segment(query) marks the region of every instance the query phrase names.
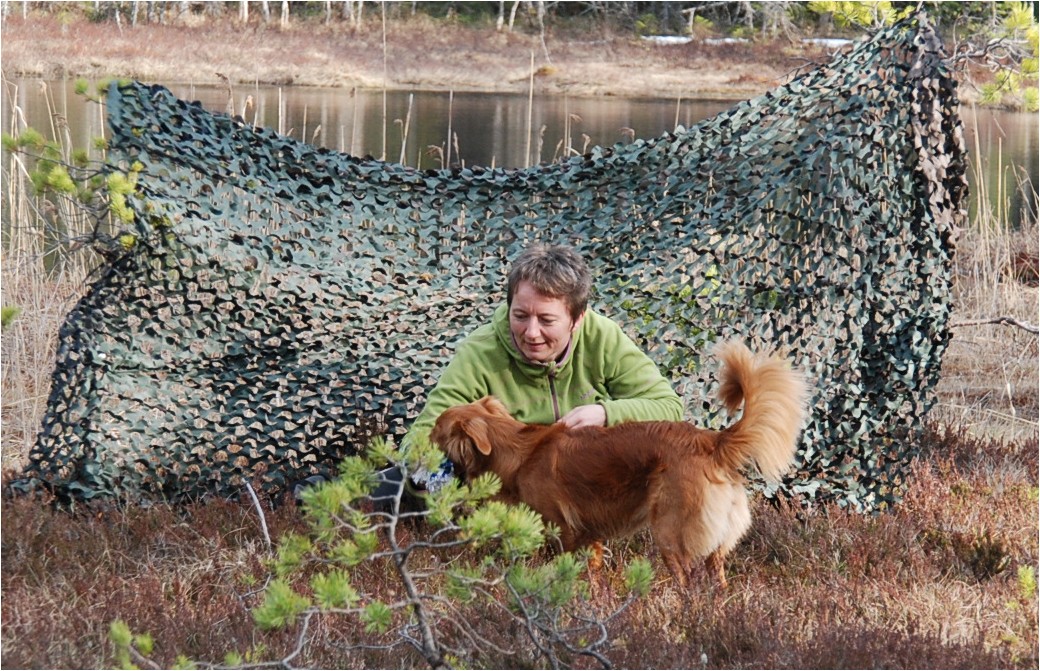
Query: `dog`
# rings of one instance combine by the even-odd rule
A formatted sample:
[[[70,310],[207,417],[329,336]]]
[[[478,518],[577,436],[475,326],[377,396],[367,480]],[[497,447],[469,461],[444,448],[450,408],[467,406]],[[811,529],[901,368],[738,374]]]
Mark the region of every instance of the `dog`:
[[[732,415],[744,402],[742,417],[724,430],[706,430],[685,422],[652,421],[619,423],[613,426],[571,429],[560,423],[548,425],[526,424],[513,419],[501,402],[490,396],[470,404],[451,407],[437,418],[430,440],[440,447],[466,481],[491,470],[503,483],[498,497],[505,502],[526,504],[559,530],[564,552],[590,546],[601,548],[602,541],[630,535],[648,527],[670,573],[682,589],[689,588],[696,560],[705,559],[704,567],[725,589],[724,559],[752,524],[742,469],[753,463],[766,479],[776,481],[790,468],[806,411],[807,387],[804,377],[778,357],[753,355],[744,344],[731,340],[715,350],[721,361],[719,399]]]

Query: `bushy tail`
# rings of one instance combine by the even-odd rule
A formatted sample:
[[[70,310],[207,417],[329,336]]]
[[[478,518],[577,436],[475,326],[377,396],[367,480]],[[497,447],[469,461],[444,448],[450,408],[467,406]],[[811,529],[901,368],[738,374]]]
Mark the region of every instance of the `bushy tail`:
[[[716,348],[716,355],[722,360],[720,399],[731,413],[736,412],[743,400],[744,408],[742,418],[726,430],[716,452],[716,459],[720,467],[735,470],[753,460],[763,476],[770,480],[779,480],[792,464],[798,435],[805,417],[808,393],[804,377],[783,360],[772,356],[754,355],[739,341],[729,341]]]

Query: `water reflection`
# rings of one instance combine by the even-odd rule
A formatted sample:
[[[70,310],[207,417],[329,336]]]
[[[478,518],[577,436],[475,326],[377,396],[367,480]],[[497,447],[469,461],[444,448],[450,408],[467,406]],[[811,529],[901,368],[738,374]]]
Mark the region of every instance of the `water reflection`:
[[[974,173],[968,176],[972,191],[969,215],[975,217],[980,206],[1009,212],[1008,223],[1017,226],[1035,225],[1038,220],[1036,193],[1040,188],[1040,120],[1036,114],[984,110],[966,106],[961,109],[965,127],[965,140]],[[986,197],[981,198],[980,185]]]
[[[440,168],[443,164],[523,167],[598,145],[608,145],[643,137],[654,137],[674,128],[676,124],[690,125],[730,107],[731,102],[703,100],[614,99],[535,96],[532,100],[521,94],[453,93],[425,91],[389,92],[385,96],[379,91],[333,91],[321,89],[286,90],[255,88],[234,93],[235,111],[249,121],[331,149],[427,168]],[[212,88],[172,86],[171,90],[180,97],[201,102],[208,109],[225,110],[227,91]]]
[[[330,149],[432,169],[450,165],[521,167],[585,151],[588,147],[659,136],[680,124],[688,127],[733,105],[732,101],[656,99],[585,98],[494,93],[413,91],[415,92],[238,86],[234,89],[230,107],[248,121]],[[980,177],[973,173],[971,213],[975,214],[978,184],[983,184],[987,202],[1010,208],[1012,223],[1036,222],[1035,198],[1040,150],[1036,115],[964,108],[965,140]],[[65,124],[74,147],[88,146],[89,138],[104,135],[101,106],[83,101],[69,82],[22,80],[5,85],[2,118],[12,127],[11,102],[15,102],[25,122],[45,132]],[[223,113],[229,104],[226,88],[175,83],[168,88],[181,98],[199,101],[205,108]]]

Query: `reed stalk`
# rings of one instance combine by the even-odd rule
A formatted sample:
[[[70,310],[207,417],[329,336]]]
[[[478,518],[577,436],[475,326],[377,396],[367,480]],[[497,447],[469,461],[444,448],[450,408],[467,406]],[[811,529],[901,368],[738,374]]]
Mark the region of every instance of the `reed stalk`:
[[[358,132],[358,98],[356,87],[352,89],[353,104],[352,127],[350,146],[350,154],[353,156],[357,156],[355,144]]]
[[[383,65],[382,100],[382,147],[380,160],[385,161],[387,156],[387,92],[388,70],[388,51],[387,42],[386,13],[385,2],[381,2],[382,26],[382,43]]]
[[[571,135],[571,125],[572,117],[569,106],[569,96],[564,95],[564,127],[563,146],[562,157],[569,157],[572,144]]]
[[[413,101],[413,94],[409,93],[406,115],[402,125],[401,138],[401,149],[398,163],[404,164],[406,160],[406,151]],[[418,168],[418,162],[416,167]]]
[[[451,164],[451,155],[453,131],[452,132],[453,112],[453,99],[454,97],[453,90],[449,90],[448,120],[446,156],[442,167],[446,168],[450,168]]]
[[[531,150],[533,123],[533,100],[534,80],[535,70],[534,66],[535,60],[533,49],[530,54],[530,66],[527,115],[525,134],[526,141],[524,159],[526,168],[531,165]]]
[[[277,131],[279,135],[285,135],[284,120],[286,113],[286,102],[283,96],[283,92],[282,87],[278,87],[277,91],[278,97],[278,110]]]

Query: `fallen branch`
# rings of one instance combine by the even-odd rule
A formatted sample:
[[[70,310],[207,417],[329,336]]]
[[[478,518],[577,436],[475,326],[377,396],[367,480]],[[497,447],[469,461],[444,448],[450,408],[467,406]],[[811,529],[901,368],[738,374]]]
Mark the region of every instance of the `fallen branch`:
[[[253,488],[252,487],[249,482],[245,482],[245,486],[251,498],[260,520],[262,532],[264,537],[266,547],[269,553],[272,549],[272,543],[266,522],[266,519],[262,508]]]
[[[1020,321],[1012,317],[1003,316],[994,318],[964,321],[951,324],[951,328],[980,325],[993,324],[1016,326],[1032,333],[1040,333],[1040,328],[1025,322]]]

